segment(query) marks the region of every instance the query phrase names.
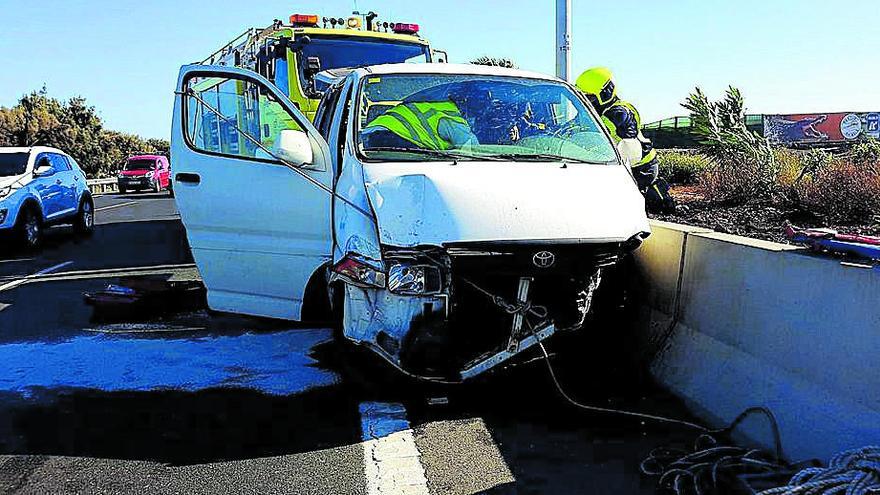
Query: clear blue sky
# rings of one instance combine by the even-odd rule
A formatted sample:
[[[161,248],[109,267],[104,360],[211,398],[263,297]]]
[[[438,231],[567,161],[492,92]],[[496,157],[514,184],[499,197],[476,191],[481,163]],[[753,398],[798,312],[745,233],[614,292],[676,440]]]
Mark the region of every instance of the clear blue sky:
[[[23,93],[46,85],[51,95],[64,98],[80,94],[98,108],[108,127],[149,137],[168,137],[173,89],[179,65],[202,58],[248,27],[269,25],[274,17],[285,19],[293,12],[346,16],[357,6],[360,11],[375,10],[386,18],[421,23],[423,36],[450,53],[450,62],[463,62],[484,54],[511,58],[523,68],[550,73],[554,71],[554,0],[312,0],[290,1],[266,0],[192,2],[188,0],[44,0],[40,1],[0,0],[0,61],[0,105],[11,106]],[[591,65],[607,65],[616,72],[620,94],[640,107],[644,122],[682,113],[679,104],[696,84],[716,96],[730,83],[742,88],[750,111],[773,113],[880,109],[880,11],[875,0],[832,2],[825,0],[756,0],[651,2],[642,0],[595,1],[573,0],[573,74]]]

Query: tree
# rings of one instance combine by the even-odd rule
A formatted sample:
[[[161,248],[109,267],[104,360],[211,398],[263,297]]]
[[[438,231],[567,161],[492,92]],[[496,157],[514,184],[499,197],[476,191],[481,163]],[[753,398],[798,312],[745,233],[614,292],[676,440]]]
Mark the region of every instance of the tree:
[[[512,61],[510,59],[498,57],[499,58],[488,56],[482,56],[468,62],[471,64],[502,67],[515,69],[519,67]]]
[[[690,111],[691,130],[705,147],[702,152],[711,158],[714,165],[704,175],[704,185],[709,186],[721,201],[736,203],[771,199],[779,193],[776,180],[779,170],[772,147],[766,138],[748,129],[745,120],[744,98],[737,88],[730,86],[721,100],[712,102],[698,86],[681,105]]]
[[[21,97],[16,105],[10,108],[0,107],[0,146],[28,146],[43,145],[59,148],[74,157],[89,177],[102,177],[113,173],[128,156],[136,153],[149,152],[168,155],[170,145],[167,140],[157,139],[146,140],[138,136],[105,129],[103,122],[94,107],[81,97],[74,97],[66,101],[60,101],[49,96],[45,87]]]

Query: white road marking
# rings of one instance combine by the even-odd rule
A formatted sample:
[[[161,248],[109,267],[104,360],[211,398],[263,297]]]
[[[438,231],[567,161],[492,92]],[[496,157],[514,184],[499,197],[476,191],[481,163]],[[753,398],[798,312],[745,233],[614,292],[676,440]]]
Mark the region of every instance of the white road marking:
[[[411,428],[406,418],[406,411],[402,404],[392,403],[367,402],[360,405],[364,453],[364,464],[368,495],[388,494],[401,495],[430,495],[424,470]]]
[[[129,202],[118,204],[97,208],[95,210],[96,212],[105,211],[111,209],[118,208],[122,207],[136,204],[138,202],[132,201],[130,202]]]
[[[12,258],[14,259],[0,260],[0,264],[7,263],[23,262],[28,261],[32,261],[35,259],[33,258]]]
[[[19,286],[26,283],[32,279],[70,265],[73,264],[73,261],[68,261],[47,268],[17,280],[12,281],[0,286],[0,292],[2,292]]]

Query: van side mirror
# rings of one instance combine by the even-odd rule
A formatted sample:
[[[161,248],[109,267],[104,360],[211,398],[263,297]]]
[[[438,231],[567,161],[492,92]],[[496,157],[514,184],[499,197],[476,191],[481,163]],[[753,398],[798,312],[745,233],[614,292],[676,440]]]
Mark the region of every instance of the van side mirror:
[[[312,163],[314,158],[310,139],[306,133],[302,131],[289,129],[280,131],[275,143],[275,148],[273,151],[277,156],[290,163],[299,166],[308,165]]]
[[[55,169],[50,165],[41,164],[35,169],[33,173],[34,177],[47,177],[55,174]]]

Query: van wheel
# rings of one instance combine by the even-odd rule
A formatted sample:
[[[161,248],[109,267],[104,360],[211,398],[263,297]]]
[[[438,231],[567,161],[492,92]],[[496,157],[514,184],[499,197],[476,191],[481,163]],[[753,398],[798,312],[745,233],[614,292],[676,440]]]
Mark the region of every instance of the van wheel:
[[[91,198],[85,197],[81,200],[74,227],[78,235],[88,236],[92,234],[94,230],[94,205]]]
[[[15,229],[17,238],[22,247],[30,251],[35,250],[40,246],[42,239],[42,235],[43,225],[40,216],[36,213],[32,207],[26,207],[20,214]]]

